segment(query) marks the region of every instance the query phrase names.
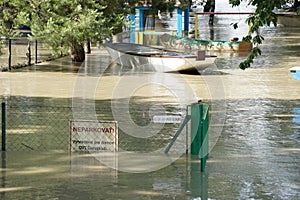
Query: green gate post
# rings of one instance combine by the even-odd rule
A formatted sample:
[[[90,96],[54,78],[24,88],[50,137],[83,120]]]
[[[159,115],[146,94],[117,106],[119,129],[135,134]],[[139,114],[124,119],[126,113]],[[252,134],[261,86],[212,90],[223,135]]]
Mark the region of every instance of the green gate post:
[[[206,103],[203,108],[202,128],[201,141],[202,147],[200,150],[201,167],[201,171],[204,172],[205,170],[206,163],[208,156],[208,137],[209,119],[209,107]]]
[[[202,126],[202,122],[203,108],[203,104],[199,103],[201,104],[196,103],[198,104],[193,104],[191,107],[191,155],[199,155],[200,148],[201,146],[201,138]]]
[[[206,160],[208,156],[208,126],[209,124],[208,105],[201,103],[196,103],[198,104],[193,104],[191,108],[191,141],[192,139],[191,146],[191,155],[200,157],[201,163],[201,172],[205,171]]]

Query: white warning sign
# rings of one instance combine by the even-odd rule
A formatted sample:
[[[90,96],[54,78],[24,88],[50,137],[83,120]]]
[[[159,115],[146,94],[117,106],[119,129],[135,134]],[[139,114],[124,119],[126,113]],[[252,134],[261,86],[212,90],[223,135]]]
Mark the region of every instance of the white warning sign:
[[[118,123],[115,121],[101,121],[77,120],[70,120],[70,152],[103,152],[101,151],[109,152],[114,152],[118,150]]]

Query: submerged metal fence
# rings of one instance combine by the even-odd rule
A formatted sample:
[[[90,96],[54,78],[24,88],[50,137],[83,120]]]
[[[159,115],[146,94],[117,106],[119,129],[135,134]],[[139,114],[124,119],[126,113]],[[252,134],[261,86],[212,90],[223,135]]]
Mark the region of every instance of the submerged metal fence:
[[[92,121],[92,123],[105,122],[112,123],[110,122],[119,123],[114,120],[109,100],[96,105],[94,110],[85,107],[55,106],[36,105],[35,103],[30,103],[22,104],[21,102],[15,103],[1,103],[1,126],[2,134],[1,139],[2,151],[36,151],[61,150],[65,151],[82,150],[101,150],[116,151],[153,152],[159,149],[165,149],[165,153],[168,153],[173,144],[176,143],[175,151],[183,152],[189,149],[189,140],[191,144],[191,154],[194,159],[201,160],[200,171],[205,172],[206,159],[208,158],[208,139],[209,117],[209,108],[207,104],[198,103],[191,105],[190,109],[186,109],[186,113],[182,113],[183,123],[165,123],[158,132],[148,137],[139,138],[131,135],[116,126],[112,128],[108,126],[96,127],[90,126],[89,117],[96,113],[97,120]],[[121,119],[127,115],[132,115],[131,119],[139,126],[145,126],[155,119],[148,114],[147,109],[144,104],[134,108],[127,112],[118,113]],[[178,116],[178,109],[170,106],[165,114],[166,118],[158,116],[158,120],[166,122],[167,118],[174,119],[168,116]],[[118,141],[112,146],[108,144],[99,145],[103,143],[103,133],[113,131],[114,133],[117,129],[118,134],[117,138],[111,138],[116,136],[108,134],[109,138],[107,144],[114,140]],[[77,116],[82,116],[82,119],[73,119],[75,111]],[[72,131],[75,130],[75,136],[72,140]],[[85,124],[89,124],[89,128],[86,128]],[[85,134],[78,134],[78,132],[85,132]],[[187,126],[189,121],[192,122]],[[125,106],[121,104],[118,106]],[[189,128],[184,129],[185,126]],[[177,113],[176,115],[171,114]]]
[[[73,120],[73,116],[74,108],[71,106],[49,106],[32,104],[28,103],[24,104],[20,102],[16,103],[12,103],[8,102],[6,105],[2,103],[2,116],[2,122],[5,121],[1,126],[5,138],[1,139],[4,144],[7,151],[25,151],[61,150],[68,151],[70,147],[70,120]],[[180,124],[166,123],[158,133],[146,138],[138,138],[125,133],[122,129],[119,129],[118,140],[118,148],[127,151],[150,152],[165,147],[170,141]],[[130,115],[135,124],[142,126],[149,124],[152,119],[144,105],[130,110],[130,113],[118,113],[121,115]],[[95,109],[97,120],[102,121],[114,121],[110,103],[107,102],[103,102],[99,104],[98,103]],[[83,108],[76,108],[76,115],[82,116],[82,120],[93,119],[89,116],[94,111]],[[173,108],[165,108],[171,114],[175,112]],[[185,140],[185,135],[183,132],[181,140]],[[181,141],[182,145],[186,145],[186,141]]]
[[[54,58],[53,52],[47,47],[47,43],[43,41],[35,40],[33,41],[26,37],[22,37],[18,38],[12,38],[8,39],[2,38],[0,41],[0,71],[9,71],[14,68],[17,68],[34,64]]]

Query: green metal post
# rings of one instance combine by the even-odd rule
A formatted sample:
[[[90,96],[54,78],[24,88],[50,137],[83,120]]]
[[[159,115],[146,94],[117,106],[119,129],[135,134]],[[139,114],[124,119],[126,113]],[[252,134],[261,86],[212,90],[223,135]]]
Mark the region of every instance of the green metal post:
[[[193,104],[191,108],[191,155],[199,155],[199,153],[202,141],[201,141],[202,123],[203,106],[203,104]]]
[[[191,148],[191,155],[200,157],[201,163],[201,172],[205,172],[206,160],[208,156],[208,138],[209,116],[209,109],[208,105],[200,103],[197,104],[193,104],[191,108],[191,141],[192,139]]]
[[[202,122],[201,141],[200,159],[201,161],[201,171],[203,172],[205,171],[206,161],[208,157],[208,137],[209,119],[209,109],[208,105],[204,105],[203,114]]]
[[[6,151],[6,107],[5,102],[2,102],[2,149],[1,147],[2,151]]]

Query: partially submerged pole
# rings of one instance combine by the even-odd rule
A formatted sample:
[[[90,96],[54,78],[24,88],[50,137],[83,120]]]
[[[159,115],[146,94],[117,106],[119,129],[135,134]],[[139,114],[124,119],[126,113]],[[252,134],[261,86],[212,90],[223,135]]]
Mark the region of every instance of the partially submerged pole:
[[[206,162],[208,155],[208,138],[209,116],[209,108],[207,104],[204,104],[200,102],[200,103],[193,104],[191,108],[191,141],[192,139],[191,148],[191,155],[193,156],[197,156],[201,161],[201,172],[205,171]]]
[[[2,102],[1,106],[2,120],[1,118],[2,124],[2,140],[1,149],[2,151],[6,151],[6,106],[5,102]]]

